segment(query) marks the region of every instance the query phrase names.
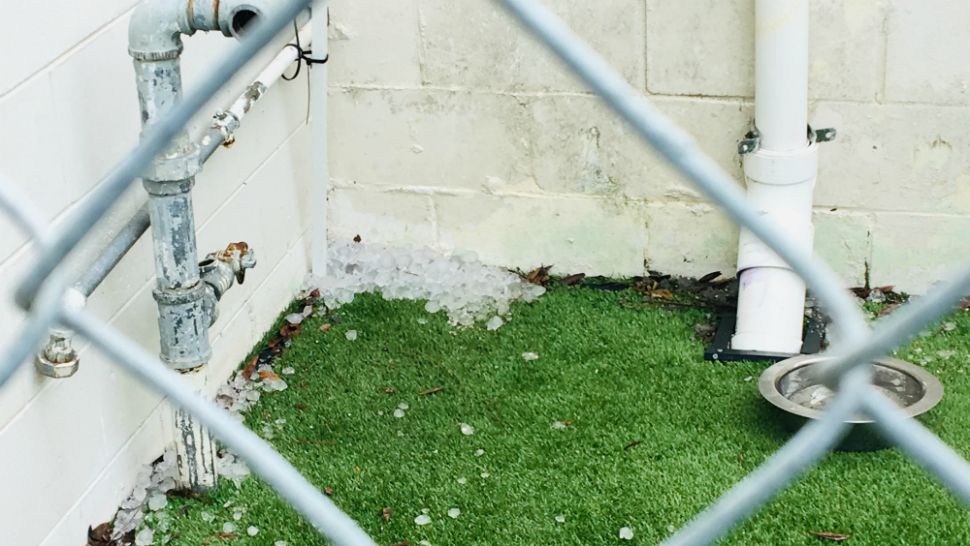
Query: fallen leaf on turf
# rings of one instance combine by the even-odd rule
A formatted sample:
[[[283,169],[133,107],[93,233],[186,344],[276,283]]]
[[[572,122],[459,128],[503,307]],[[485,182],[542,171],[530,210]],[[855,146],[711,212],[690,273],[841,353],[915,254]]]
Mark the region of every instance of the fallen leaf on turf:
[[[302,327],[299,325],[294,325],[287,322],[282,325],[279,331],[280,336],[284,338],[290,338],[294,336],[302,331]]]
[[[585,273],[577,273],[575,274],[569,275],[561,279],[560,283],[564,286],[570,286],[575,285],[579,283],[585,279],[586,275]]]
[[[436,387],[430,388],[420,392],[419,394],[427,396],[427,395],[431,395],[442,391],[445,388],[442,386],[438,386],[440,387]]]
[[[697,281],[700,283],[708,283],[712,281],[721,275],[721,271],[714,271],[703,276]]]
[[[871,291],[871,289],[867,287],[853,287],[849,289],[859,298],[864,299],[868,298]]]
[[[657,299],[663,299],[668,300],[673,299],[674,295],[670,290],[666,289],[657,289],[649,292],[650,297]]]
[[[234,539],[232,540],[239,538],[239,535],[233,533],[221,532],[217,534],[217,537],[223,539]]]
[[[328,486],[327,485],[324,489],[324,491],[325,495],[330,496],[332,496],[334,492],[332,487]]]
[[[809,531],[812,535],[818,538],[835,542],[842,542],[847,540],[852,536],[848,534],[824,531]]]
[[[382,510],[381,515],[384,520],[385,521],[389,521],[391,517],[392,513],[392,509],[389,507],[384,507]]]
[[[89,527],[88,532],[88,546],[112,546],[113,542],[111,537],[112,531],[111,523],[105,522],[94,528]]]
[[[529,283],[544,286],[550,279],[549,271],[552,269],[553,265],[547,266],[543,265],[531,271],[525,276],[525,280]]]
[[[280,377],[275,373],[271,371],[267,370],[263,370],[258,372],[258,376],[262,379],[271,381],[275,381],[280,380]]]
[[[330,323],[324,323],[319,327],[319,331],[326,333],[327,332],[333,327]]]
[[[249,380],[254,373],[258,360],[258,355],[254,355],[246,364],[243,370],[243,377]]]
[[[383,388],[382,391],[385,394],[392,394],[396,392],[396,388],[389,386]]]

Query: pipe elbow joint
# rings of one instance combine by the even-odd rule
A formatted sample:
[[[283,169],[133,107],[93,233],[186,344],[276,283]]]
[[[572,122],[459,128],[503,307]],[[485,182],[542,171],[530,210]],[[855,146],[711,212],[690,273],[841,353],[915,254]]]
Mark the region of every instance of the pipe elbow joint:
[[[129,24],[129,54],[138,61],[156,61],[177,58],[183,49],[181,34],[192,35],[196,29],[192,24],[187,2],[183,0],[143,0],[135,10]]]
[[[279,8],[279,0],[219,0],[217,9],[218,29],[226,36],[241,38],[247,31],[252,29],[257,23],[275,10]],[[302,25],[309,20],[309,10],[303,10],[297,20],[298,25]]]
[[[218,13],[218,28],[224,35],[233,37],[240,38],[268,13],[272,11],[273,5],[279,3],[272,0],[224,0],[220,2]]]

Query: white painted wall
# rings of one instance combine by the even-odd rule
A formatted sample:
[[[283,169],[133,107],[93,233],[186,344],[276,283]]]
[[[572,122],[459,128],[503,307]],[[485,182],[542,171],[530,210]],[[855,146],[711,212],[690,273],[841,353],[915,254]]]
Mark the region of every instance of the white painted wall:
[[[552,263],[557,271],[628,275],[651,269],[694,275],[734,269],[737,229],[645,148],[575,80],[488,0],[334,0],[332,8],[331,133],[331,229],[337,236],[475,250],[488,262],[525,268]],[[970,252],[970,93],[970,67],[961,53],[970,50],[970,4],[944,1],[812,0],[811,116],[814,126],[839,128],[839,140],[822,146],[815,213],[817,250],[849,283],[860,284],[868,262],[873,282],[921,293]],[[752,116],[753,72],[753,0],[598,0],[544,0],[652,101],[696,136],[702,148],[739,179],[741,174],[735,149]]]
[[[15,181],[53,221],[63,219],[109,168],[137,143],[139,124],[133,70],[127,52],[127,22],[135,0],[98,0],[79,3],[57,0],[53,3],[19,2],[8,7],[4,32],[0,34],[3,68],[0,72],[0,172]],[[80,372],[69,380],[51,380],[38,376],[29,362],[0,392],[0,467],[4,478],[0,493],[0,543],[15,545],[79,546],[85,543],[87,526],[106,520],[131,489],[137,468],[158,456],[168,438],[167,412],[158,395],[138,384],[95,351],[82,351]],[[246,240],[256,249],[259,265],[222,300],[220,318],[211,331],[214,356],[210,373],[213,389],[227,376],[299,288],[307,270],[306,229],[310,221],[305,199],[308,171],[307,87],[305,73],[298,81],[277,84],[247,117],[232,150],[219,150],[197,180],[195,199],[200,254],[223,248],[229,241]],[[150,240],[146,236],[92,297],[88,308],[153,351],[157,351],[155,305],[150,292],[154,284]],[[34,251],[8,221],[0,217],[0,325],[0,347],[10,343],[24,316],[11,302],[11,290],[32,259]],[[232,42],[220,36],[199,34],[185,40],[184,79],[188,88]],[[118,224],[145,199],[138,184],[106,224]],[[203,119],[237,95],[248,81],[245,76],[236,80],[204,113]],[[252,76],[275,51],[268,51],[246,70]],[[107,237],[104,227],[94,237]]]

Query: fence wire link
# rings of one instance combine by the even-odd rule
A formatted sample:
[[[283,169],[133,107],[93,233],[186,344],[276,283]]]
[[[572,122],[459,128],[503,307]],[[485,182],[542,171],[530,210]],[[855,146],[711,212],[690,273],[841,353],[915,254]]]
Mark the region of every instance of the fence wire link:
[[[875,332],[869,330],[859,309],[830,268],[800,251],[749,206],[734,180],[698,149],[692,138],[664,116],[627,83],[553,14],[533,0],[497,0],[554,52],[650,145],[741,225],[759,237],[801,275],[833,319],[837,338],[826,372],[829,384],[838,388],[838,394],[820,419],[804,427],[770,458],[665,543],[672,545],[709,544],[727,533],[824,456],[838,443],[847,430],[846,418],[859,410],[869,412],[885,435],[958,496],[970,506],[970,465],[935,435],[910,418],[869,385],[869,361],[899,345],[947,311],[970,290],[970,267],[965,268],[955,281],[933,291],[877,324]],[[50,328],[62,322],[90,340],[97,348],[178,405],[195,415],[217,438],[243,458],[255,472],[310,521],[319,532],[338,545],[370,545],[375,543],[350,519],[263,440],[188,387],[159,360],[109,326],[85,312],[64,307],[64,296],[69,284],[56,268],[152,159],[226,81],[234,73],[305,7],[309,0],[288,0],[234,49],[168,117],[147,132],[139,145],[109,174],[66,224],[55,230],[10,181],[0,177],[0,208],[33,240],[40,257],[17,288],[17,300],[29,313],[21,333],[0,356],[0,387],[37,348]]]

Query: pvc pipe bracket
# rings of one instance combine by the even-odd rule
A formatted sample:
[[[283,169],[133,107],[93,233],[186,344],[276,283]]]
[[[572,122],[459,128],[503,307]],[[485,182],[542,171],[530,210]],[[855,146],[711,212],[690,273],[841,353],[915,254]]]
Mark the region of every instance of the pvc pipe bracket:
[[[760,133],[755,125],[753,126],[738,143],[738,154],[743,155],[753,153],[760,149]],[[822,128],[815,130],[808,124],[807,131],[807,138],[809,143],[822,142],[827,142],[835,140],[837,136],[837,130],[834,128]]]

